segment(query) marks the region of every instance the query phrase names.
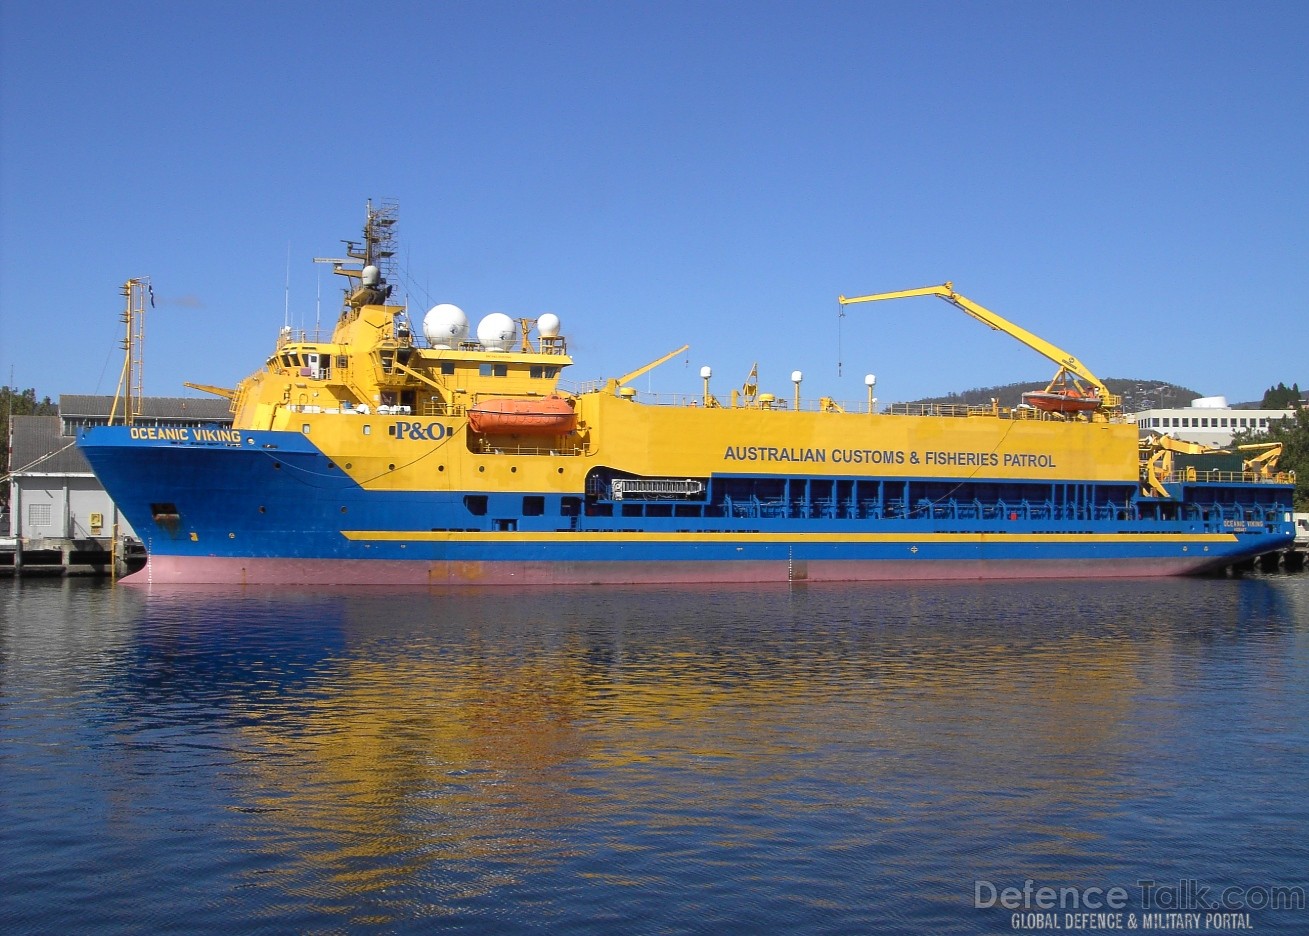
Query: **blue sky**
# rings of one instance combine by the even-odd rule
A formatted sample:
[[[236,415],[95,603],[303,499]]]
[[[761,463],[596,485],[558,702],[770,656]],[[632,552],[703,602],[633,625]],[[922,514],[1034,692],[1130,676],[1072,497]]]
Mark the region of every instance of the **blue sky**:
[[[1277,2],[991,3],[758,2],[116,3],[3,0],[0,28],[0,380],[44,394],[114,392],[121,363],[118,286],[130,276],[151,276],[159,305],[147,315],[144,382],[148,395],[186,395],[183,380],[229,387],[264,361],[284,320],[288,260],[292,323],[331,325],[340,304],[336,278],[312,262],[358,234],[367,198],[399,200],[403,284],[416,320],[434,302],[456,302],[471,316],[559,314],[580,380],[618,375],[689,341],[691,351],[637,382],[639,390],[698,391],[700,365],[712,364],[720,396],[759,362],[762,388],[790,396],[790,371],[805,372],[804,396],[863,400],[863,374],[875,372],[883,403],[1053,374],[1053,364],[934,298],[851,306],[838,332],[837,297],[954,281],[956,289],[1075,354],[1102,377],[1156,377],[1244,401],[1280,380],[1308,387],[1309,292],[1309,5]]]

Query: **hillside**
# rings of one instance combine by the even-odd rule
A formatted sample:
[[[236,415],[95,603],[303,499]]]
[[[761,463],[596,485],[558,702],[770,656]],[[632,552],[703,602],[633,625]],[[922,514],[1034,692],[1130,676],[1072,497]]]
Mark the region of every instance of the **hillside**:
[[[1125,409],[1130,412],[1156,407],[1172,407],[1183,406],[1204,395],[1191,389],[1154,379],[1106,378],[1105,383],[1111,392],[1123,396]],[[940,397],[926,398],[910,402],[928,404],[989,405],[992,399],[998,399],[1002,405],[1011,406],[1019,404],[1023,392],[1045,389],[1047,382],[1022,382],[973,389]]]

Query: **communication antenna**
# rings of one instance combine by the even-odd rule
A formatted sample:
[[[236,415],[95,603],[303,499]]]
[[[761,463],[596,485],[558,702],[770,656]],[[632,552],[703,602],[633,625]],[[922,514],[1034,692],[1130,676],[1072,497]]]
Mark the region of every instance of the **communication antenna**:
[[[123,425],[130,425],[143,414],[143,365],[145,305],[147,297],[154,306],[154,295],[149,277],[131,278],[120,287],[120,293],[125,300],[120,319],[124,326],[125,336],[121,344],[125,352],[124,363],[109,417],[109,424],[113,425],[118,413],[120,400],[123,408]]]
[[[284,300],[284,328],[289,329],[290,325],[289,312],[289,272],[291,256],[291,241],[288,242],[285,277]]]

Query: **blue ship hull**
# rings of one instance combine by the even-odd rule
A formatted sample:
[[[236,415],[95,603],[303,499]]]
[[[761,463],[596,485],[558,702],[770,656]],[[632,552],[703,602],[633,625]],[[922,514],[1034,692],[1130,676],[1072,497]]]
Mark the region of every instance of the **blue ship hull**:
[[[217,431],[214,444],[143,438],[123,426],[89,429],[79,443],[95,471],[147,546],[150,562],[134,579],[151,582],[395,584],[480,584],[807,581],[1151,576],[1201,573],[1291,545],[1290,487],[1266,484],[1178,485],[1176,508],[1168,518],[1147,515],[1129,500],[1118,504],[954,503],[893,511],[835,497],[792,506],[732,502],[727,483],[711,477],[704,505],[616,504],[563,491],[370,490],[355,482],[299,432]],[[731,477],[738,490],[751,476]],[[896,477],[896,488],[915,481]]]

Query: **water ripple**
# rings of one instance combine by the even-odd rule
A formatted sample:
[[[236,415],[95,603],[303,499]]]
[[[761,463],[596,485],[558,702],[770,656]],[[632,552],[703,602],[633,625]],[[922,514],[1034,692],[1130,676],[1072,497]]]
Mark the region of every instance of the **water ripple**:
[[[6,931],[492,932],[1010,932],[1008,915],[974,907],[976,881],[1129,888],[1142,878],[1249,884],[1304,884],[1309,705],[1308,577],[1210,581],[924,586],[591,589],[475,592],[136,590],[73,582],[0,584],[0,851],[7,863],[0,919]],[[1259,932],[1301,932],[1305,913],[1267,911],[1257,918]]]

